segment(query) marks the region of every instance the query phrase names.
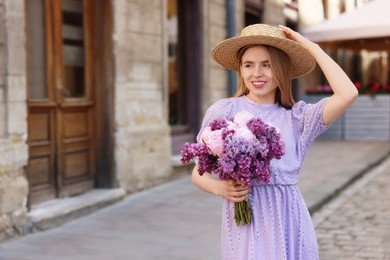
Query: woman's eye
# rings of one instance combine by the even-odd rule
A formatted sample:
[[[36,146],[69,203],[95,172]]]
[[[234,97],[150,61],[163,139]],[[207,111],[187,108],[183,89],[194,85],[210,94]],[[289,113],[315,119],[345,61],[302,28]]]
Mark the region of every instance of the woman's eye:
[[[271,66],[270,63],[265,63],[264,62],[263,67],[268,68],[272,67]]]
[[[251,68],[253,66],[251,64],[247,64],[246,63],[245,68]]]

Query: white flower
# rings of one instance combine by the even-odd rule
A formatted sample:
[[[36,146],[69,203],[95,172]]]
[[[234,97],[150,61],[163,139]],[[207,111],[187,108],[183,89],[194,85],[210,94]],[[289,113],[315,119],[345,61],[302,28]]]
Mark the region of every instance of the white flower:
[[[235,133],[235,137],[239,138],[243,138],[245,140],[249,143],[252,144],[256,141],[256,136],[245,126],[241,126],[243,127],[237,128]]]
[[[254,115],[246,111],[239,111],[234,117],[233,122],[241,126],[246,126],[249,121],[254,118]]]
[[[223,151],[223,150],[222,129],[217,130],[213,131],[212,132],[211,127],[205,127],[203,131],[201,137],[201,139],[206,145],[214,155],[221,156]]]

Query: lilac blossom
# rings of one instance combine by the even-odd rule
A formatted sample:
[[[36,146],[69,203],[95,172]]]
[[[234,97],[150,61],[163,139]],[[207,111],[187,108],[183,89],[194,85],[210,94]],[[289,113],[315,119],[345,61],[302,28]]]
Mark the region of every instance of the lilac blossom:
[[[184,163],[188,163],[196,158],[198,159],[198,166],[199,164],[198,173],[201,175],[206,172],[210,172],[210,173],[214,171],[216,167],[218,157],[211,154],[208,148],[205,144],[199,143],[192,143],[194,144],[185,143],[183,147],[183,149],[181,153],[181,162]]]
[[[201,137],[202,143],[184,144],[181,159],[182,163],[187,163],[193,160],[197,160],[199,174],[202,175],[206,172],[214,173],[222,180],[231,180],[249,187],[255,183],[261,182],[269,183],[271,175],[269,168],[271,159],[279,159],[285,154],[285,145],[277,128],[263,122],[260,118],[256,118],[248,112],[240,112],[234,117],[235,123],[233,119],[225,120],[213,120],[204,130]],[[248,224],[247,219],[250,224],[250,217],[244,220],[236,215],[236,224],[243,223]],[[251,214],[247,212],[243,214]]]
[[[209,127],[211,127],[212,132],[213,131],[225,128],[227,127],[227,121],[222,119],[217,119],[210,122]]]
[[[231,120],[214,120],[205,128],[201,138],[203,143],[185,144],[183,148],[181,161],[187,163],[196,158],[199,166],[199,174],[206,172],[213,172],[222,180],[232,180],[251,186],[253,181],[269,183],[270,177],[269,167],[271,159],[280,159],[284,154],[285,150],[284,143],[281,139],[281,135],[276,128],[263,122],[260,118],[256,118],[248,112],[243,113],[239,112],[233,119],[238,122],[236,123]]]

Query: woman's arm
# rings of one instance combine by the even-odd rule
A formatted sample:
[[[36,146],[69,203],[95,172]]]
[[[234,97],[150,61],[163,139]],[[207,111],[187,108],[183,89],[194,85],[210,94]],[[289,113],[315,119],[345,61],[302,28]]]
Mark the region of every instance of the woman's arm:
[[[323,115],[323,124],[329,124],[336,120],[354,101],[358,95],[358,91],[352,82],[339,65],[320,48],[319,45],[314,43],[307,39],[297,32],[296,32],[285,26],[280,26],[281,30],[284,31],[288,38],[298,42],[310,52],[316,60],[328,81],[331,88],[334,93],[325,104]]]
[[[209,173],[205,173],[201,176],[199,175],[198,170],[198,166],[196,165],[193,170],[192,175],[192,181],[197,187],[206,192],[216,195],[225,197],[225,198],[234,202],[239,202],[245,200],[249,191],[249,188],[243,186],[243,185],[235,183],[232,181],[224,181],[216,179]]]

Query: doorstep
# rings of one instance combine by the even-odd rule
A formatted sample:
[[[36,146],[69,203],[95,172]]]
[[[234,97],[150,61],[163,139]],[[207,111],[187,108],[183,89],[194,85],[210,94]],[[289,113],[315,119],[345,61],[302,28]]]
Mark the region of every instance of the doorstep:
[[[113,189],[94,189],[92,190],[77,196],[57,199],[55,199],[32,206],[31,211],[27,213],[28,221],[28,231],[33,232],[53,228],[80,217],[88,214],[108,205],[112,204],[122,199],[126,196],[126,190],[119,188],[115,188]]]
[[[63,225],[63,224],[91,213],[97,210],[123,199],[127,194],[125,190],[121,188],[116,188],[112,189],[94,189],[83,194],[76,196],[51,200],[35,205],[33,205],[27,215],[27,233],[45,230]],[[171,155],[171,165],[173,169],[173,174],[172,179],[176,179],[190,175],[194,166],[193,162],[186,164],[182,164],[180,161],[180,155]]]

